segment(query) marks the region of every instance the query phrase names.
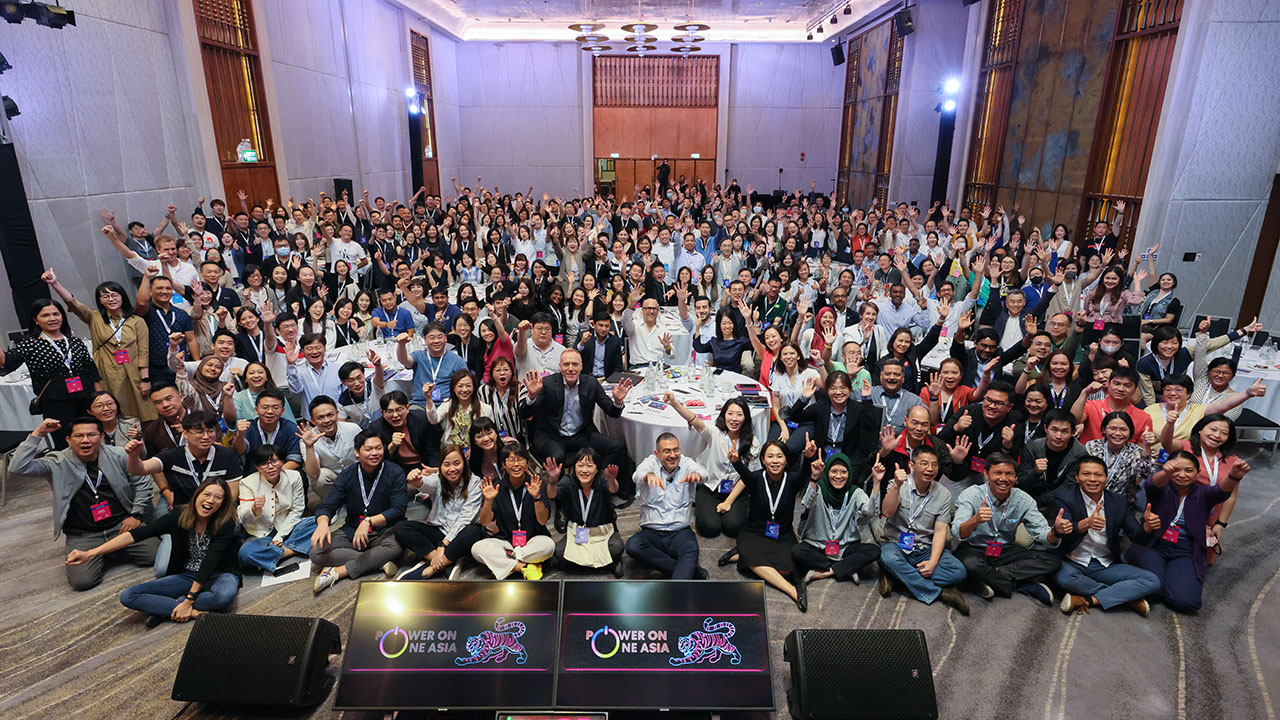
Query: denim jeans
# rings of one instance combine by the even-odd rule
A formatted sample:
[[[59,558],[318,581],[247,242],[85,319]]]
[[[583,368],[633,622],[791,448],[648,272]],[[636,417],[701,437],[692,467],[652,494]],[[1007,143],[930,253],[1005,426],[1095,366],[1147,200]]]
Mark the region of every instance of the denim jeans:
[[[190,571],[131,586],[121,593],[121,603],[126,607],[154,616],[168,617],[190,590],[196,574]],[[196,610],[205,611],[225,610],[232,604],[238,591],[240,582],[236,575],[229,573],[218,573],[213,575],[192,604]]]
[[[1109,609],[1157,593],[1161,587],[1159,578],[1153,572],[1121,562],[1113,562],[1105,568],[1095,559],[1091,559],[1087,567],[1066,558],[1056,576],[1057,583],[1067,592],[1086,597],[1095,596],[1103,609]]]
[[[304,557],[309,554],[311,537],[317,526],[315,517],[304,517],[292,529],[283,542],[283,547],[274,544],[275,532],[263,537],[247,539],[241,546],[239,553],[239,560],[242,565],[258,568],[268,572],[274,571],[287,548]]]
[[[155,556],[153,566],[153,573],[156,578],[162,578],[167,575],[169,562],[172,550],[172,537],[168,534],[159,536],[159,544]],[[153,517],[157,518],[169,513],[170,507],[161,494],[157,500]]]
[[[926,604],[930,604],[938,597],[942,588],[958,584],[966,578],[967,572],[963,564],[948,550],[943,550],[940,560],[931,577],[927,578],[921,575],[916,565],[931,558],[931,549],[927,546],[919,546],[910,553],[905,553],[894,541],[880,546],[880,566],[883,572],[887,572],[907,586],[912,595]]]

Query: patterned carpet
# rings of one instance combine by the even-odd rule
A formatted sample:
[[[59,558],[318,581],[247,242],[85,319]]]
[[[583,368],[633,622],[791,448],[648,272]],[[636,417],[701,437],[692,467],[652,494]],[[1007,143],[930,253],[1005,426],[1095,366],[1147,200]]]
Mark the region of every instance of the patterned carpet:
[[[1280,533],[1280,473],[1255,446],[1245,445],[1245,454],[1255,469],[1242,485],[1240,501],[1224,538],[1225,554],[1210,572],[1204,609],[1199,616],[1178,616],[1157,605],[1145,621],[1127,611],[1067,617],[1020,597],[988,604],[972,595],[973,615],[965,619],[943,605],[926,606],[897,594],[883,600],[875,591],[874,578],[858,586],[822,580],[809,586],[810,611],[802,616],[780,592],[768,591],[777,717],[786,718],[787,669],[782,660],[782,639],[795,627],[872,628],[918,628],[926,632],[942,718],[1156,718],[1167,720],[1231,717],[1275,719],[1280,690],[1280,559],[1274,540]],[[119,591],[150,576],[150,572],[121,565],[110,569],[101,587],[74,594],[64,580],[62,545],[51,540],[49,489],[43,482],[11,476],[8,503],[0,513],[0,718],[151,718],[283,717],[283,712],[190,706],[168,699],[189,628],[170,624],[147,631],[140,616],[119,606]],[[314,599],[307,582],[263,590],[252,577],[238,599],[238,612],[262,614],[319,616],[335,622],[346,636],[357,584],[346,580]],[[715,578],[736,578],[736,569],[713,567],[728,541],[703,541],[703,563]],[[334,712],[328,703],[288,717],[373,718],[378,714]],[[619,523],[625,535],[634,530],[638,512],[633,508],[623,512]]]

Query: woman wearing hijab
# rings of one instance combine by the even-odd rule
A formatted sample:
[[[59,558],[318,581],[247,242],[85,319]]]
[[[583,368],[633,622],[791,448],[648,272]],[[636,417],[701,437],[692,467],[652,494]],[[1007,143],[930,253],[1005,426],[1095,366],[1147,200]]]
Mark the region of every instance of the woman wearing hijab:
[[[791,550],[793,565],[804,574],[800,582],[801,587],[812,580],[834,577],[839,581],[859,581],[858,572],[878,559],[880,550],[876,544],[860,542],[861,531],[880,514],[880,486],[886,469],[878,462],[872,472],[872,494],[868,496],[851,476],[851,460],[845,453],[833,453],[825,462],[815,459],[813,465],[821,473],[815,482],[810,484],[801,502],[808,511],[807,521],[800,527],[799,541]]]
[[[224,415],[224,401],[229,400],[232,395],[224,395],[224,389],[228,384],[220,380],[223,370],[223,361],[218,356],[210,355],[199,361],[193,374],[188,375],[185,370],[185,364],[180,366],[177,375],[178,387],[183,395],[183,403],[188,412],[202,410],[212,412],[220,418]]]

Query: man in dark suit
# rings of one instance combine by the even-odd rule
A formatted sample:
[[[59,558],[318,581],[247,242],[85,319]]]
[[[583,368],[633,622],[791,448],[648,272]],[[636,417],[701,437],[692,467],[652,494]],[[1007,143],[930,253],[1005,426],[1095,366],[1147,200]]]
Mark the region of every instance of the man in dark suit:
[[[616,418],[621,416],[624,401],[631,387],[630,381],[624,379],[614,387],[611,394],[607,394],[596,377],[582,374],[582,355],[571,347],[561,354],[559,372],[544,377],[536,371],[528,372],[523,380],[527,391],[526,417],[531,450],[540,457],[552,457],[561,463],[571,453],[586,447],[595,448],[601,455],[604,466],[617,465],[619,469],[619,498],[632,498],[635,484],[630,481],[630,464],[624,443],[599,432],[595,425],[593,408],[598,407],[608,416]]]
[[[878,433],[881,423],[881,408],[850,401],[851,383],[847,374],[840,370],[828,374],[825,393],[816,394],[816,383],[808,383],[788,415],[793,422],[803,425],[812,424],[813,430],[810,438],[826,457],[835,453],[844,453],[850,460],[850,481],[856,483],[861,483],[869,479],[870,470],[865,460],[876,447]],[[803,452],[805,437],[797,431],[788,443],[788,448],[794,450],[797,456]]]
[[[1063,563],[1055,578],[1065,592],[1060,608],[1064,613],[1085,612],[1092,606],[1108,610],[1123,604],[1145,617],[1149,609],[1145,597],[1159,592],[1162,583],[1153,572],[1123,563],[1119,545],[1121,531],[1136,545],[1146,545],[1152,540],[1160,519],[1147,511],[1143,520],[1139,520],[1126,497],[1106,490],[1107,468],[1102,459],[1087,455],[1078,462],[1076,484],[1062,487],[1051,496],[1057,510],[1053,525],[1062,540],[1057,549],[1063,556]]]
[[[578,347],[581,354],[582,367],[591,375],[597,378],[606,378],[624,369],[623,344],[621,338],[611,334],[612,325],[610,316],[605,310],[595,312],[591,320],[594,333],[584,332]]]
[[[438,430],[430,424],[424,412],[420,410],[411,410],[409,399],[403,391],[393,390],[383,395],[380,401],[381,417],[370,425],[369,429],[377,433],[382,438],[386,452],[386,459],[398,465],[407,472],[423,464],[434,465],[440,442]]]
[[[1025,445],[1017,471],[1019,487],[1032,496],[1047,515],[1053,515],[1044,509],[1051,505],[1051,494],[1062,486],[1074,483],[1079,460],[1088,454],[1083,445],[1074,438],[1074,417],[1068,412],[1059,408],[1051,408],[1045,415],[1043,420],[1047,437],[1032,440]]]

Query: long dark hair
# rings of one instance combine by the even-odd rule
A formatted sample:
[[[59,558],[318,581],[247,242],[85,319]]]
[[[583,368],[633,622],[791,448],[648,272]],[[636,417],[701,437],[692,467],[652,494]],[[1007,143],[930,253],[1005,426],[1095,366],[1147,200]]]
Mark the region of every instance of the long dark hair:
[[[99,284],[95,289],[94,294],[96,306],[103,321],[109,323],[110,321],[108,312],[102,303],[100,295],[105,291],[121,295],[121,310],[122,318],[127,318],[133,315],[133,305],[128,300],[128,296],[124,288],[116,281],[109,280]]]
[[[29,322],[27,332],[28,337],[36,338],[43,332],[37,321],[38,316],[46,307],[53,306],[58,312],[61,317],[60,331],[67,335],[67,321],[65,312],[60,303],[47,298],[41,298],[34,301],[31,305],[29,312]]]
[[[715,422],[715,427],[722,432],[728,433],[725,417],[727,409],[731,406],[737,406],[742,412],[745,418],[739,431],[739,444],[738,453],[744,464],[752,459],[752,448],[754,444],[754,428],[750,408],[741,396],[732,398],[725,402]]]
[[[456,486],[451,486],[442,473],[438,471],[440,482],[440,503],[447,503],[454,498],[455,493],[462,499],[466,500],[471,469],[467,462],[467,452],[464,452],[464,447],[457,444],[445,444],[440,447],[438,463],[442,466],[445,458],[452,454],[456,453],[462,458],[464,462],[460,477]]]
[[[224,493],[221,505],[207,521],[206,526],[206,534],[211,536],[217,534],[224,526],[233,521],[237,502],[231,498],[231,491],[227,482],[220,476],[203,480],[192,494],[191,499],[179,512],[178,525],[183,529],[189,532],[194,531],[198,518],[195,507],[202,491],[213,485],[220,486]]]
[[[1227,423],[1228,429],[1228,438],[1218,450],[1224,458],[1233,450],[1237,441],[1236,424],[1225,414],[1216,413],[1203,416],[1193,427],[1191,431],[1190,444],[1195,453],[1199,454],[1202,450],[1200,440],[1200,432],[1210,423],[1220,421]]]
[[[487,417],[475,417],[471,424],[469,434],[470,445],[469,458],[469,466],[473,474],[482,475],[484,459],[483,454],[476,445],[476,439],[478,435],[490,431],[498,435],[498,427],[492,419]],[[499,454],[503,443],[500,435],[495,442],[495,456]]]

